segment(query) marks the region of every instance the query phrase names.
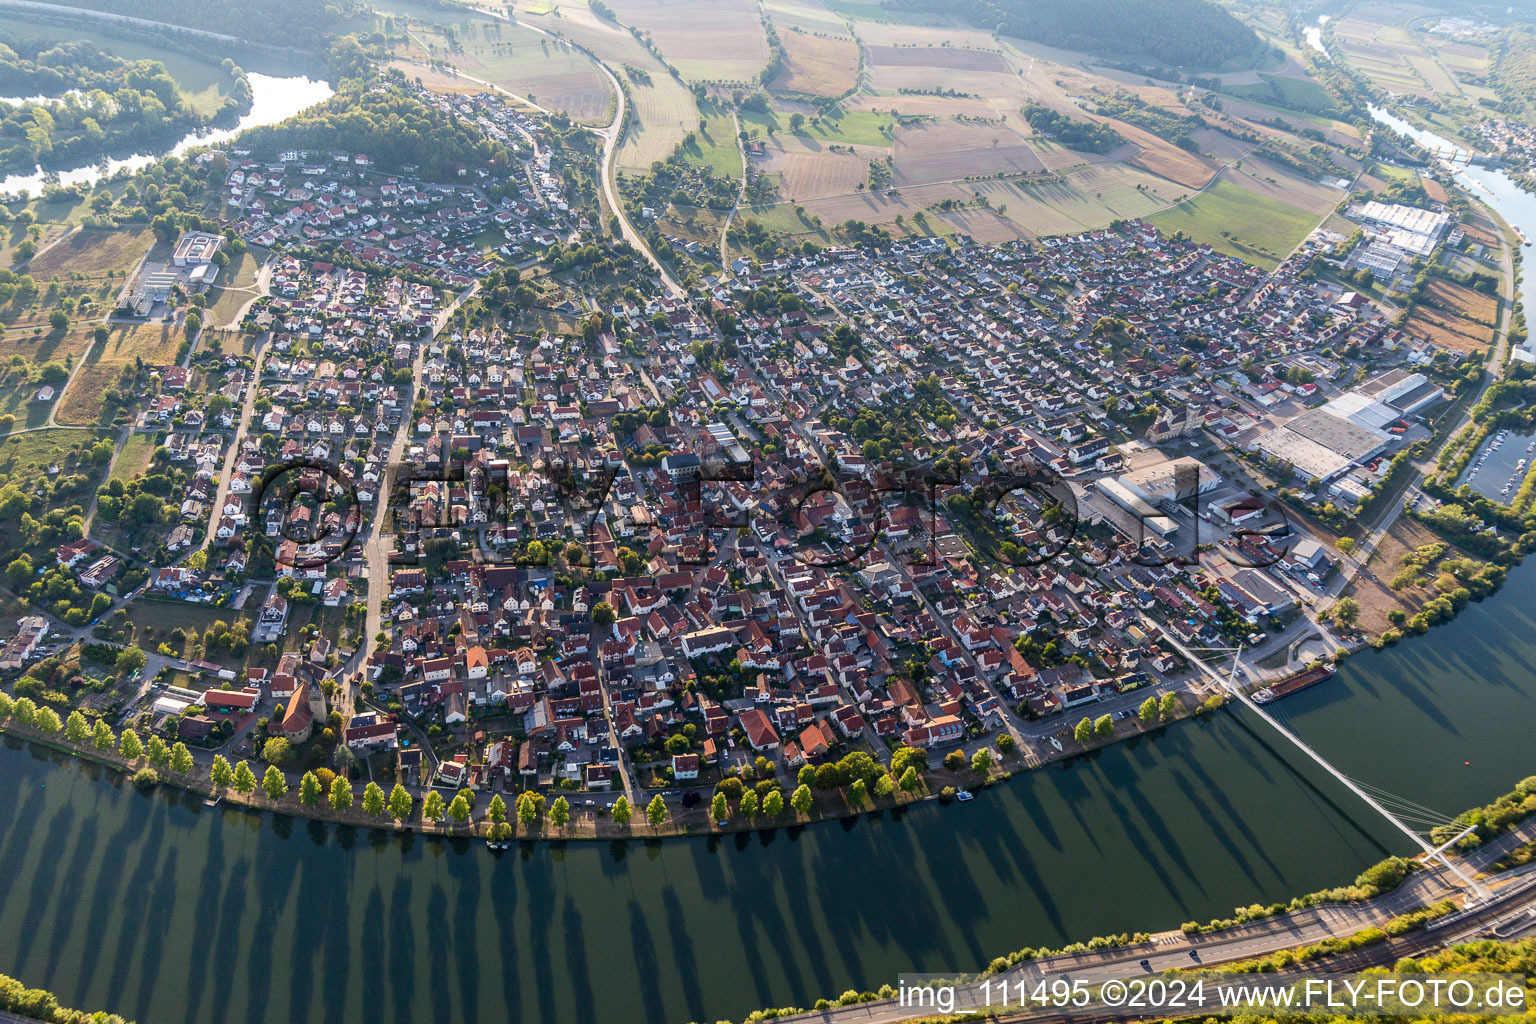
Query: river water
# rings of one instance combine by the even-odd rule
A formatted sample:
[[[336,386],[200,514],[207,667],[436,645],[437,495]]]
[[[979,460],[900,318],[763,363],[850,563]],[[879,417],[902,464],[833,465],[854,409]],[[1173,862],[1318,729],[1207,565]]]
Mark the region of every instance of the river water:
[[[975,967],[1010,949],[1124,930],[1158,930],[1349,880],[1365,865],[1410,845],[1245,711],[1228,711],[994,787],[971,804],[923,805],[897,816],[709,840],[532,846],[495,856],[479,844],[394,836],[220,808],[168,791],[145,795],[80,762],[13,744],[0,746],[0,770],[10,796],[0,815],[0,970],[53,989],[69,1005],[110,1008],[141,1021],[359,1024],[427,1019],[675,1023],[741,1017],[757,1005],[806,1004],[850,987],[876,987],[905,969],[942,972]],[[1352,659],[1333,680],[1270,706],[1349,775],[1443,812],[1483,802],[1536,770],[1529,737],[1535,716],[1536,575],[1530,566],[1514,571],[1504,591],[1418,641]]]
[[[43,750],[0,742],[0,773],[9,794],[0,815],[0,970],[54,991],[66,1005],[109,1009],[142,1022],[383,1024],[421,1020],[664,1023],[741,1017],[757,1006],[795,1004],[892,981],[899,972],[970,970],[1011,949],[1127,930],[1159,930],[1350,880],[1364,865],[1412,845],[1245,711],[1230,710],[993,787],[974,802],[802,829],[660,843],[533,845],[495,856],[476,843],[395,836],[219,807],[170,791],[142,794],[100,770]],[[1503,591],[1425,637],[1350,660],[1335,678],[1270,707],[1351,777],[1446,814],[1487,800],[1536,770],[1531,741],[1536,696],[1536,564],[1513,571]],[[1499,207],[1509,221],[1536,230],[1524,207]]]
[[[251,72],[246,72],[252,91],[252,109],[232,128],[187,135],[169,151],[175,155],[182,155],[195,146],[218,144],[233,138],[245,129],[278,123],[324,101],[334,93],[328,82],[300,76],[278,77]],[[135,171],[147,166],[165,154],[142,154],[67,170],[46,172],[40,169],[31,174],[14,174],[0,179],[0,194],[39,193],[45,185],[53,181],[64,185],[93,184],[122,170]]]

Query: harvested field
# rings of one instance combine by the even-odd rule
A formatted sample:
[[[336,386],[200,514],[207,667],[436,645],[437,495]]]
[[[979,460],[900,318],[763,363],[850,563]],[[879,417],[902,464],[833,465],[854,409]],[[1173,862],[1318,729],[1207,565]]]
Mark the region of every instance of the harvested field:
[[[852,40],[847,23],[842,16],[832,11],[819,0],[768,0],[762,5],[782,34],[786,27],[798,27],[808,32]]]
[[[860,56],[857,43],[843,38],[824,38],[793,30],[779,30],[779,36],[784,54],[783,69],[769,86],[774,91],[833,97],[840,96],[852,90],[857,83]]]
[[[1004,126],[971,124],[951,121],[897,128],[895,139],[895,183],[900,186],[917,185],[999,173],[1018,174],[1040,172],[1044,166],[1037,153],[1022,136]]]
[[[872,64],[882,67],[919,67],[966,71],[1007,72],[1007,63],[999,53],[952,47],[922,46],[894,46],[872,45],[867,47],[867,54]]]
[[[946,44],[950,47],[983,50],[999,50],[999,41],[986,31],[967,27],[955,20],[939,15],[928,15],[929,23],[925,24],[915,19],[924,16],[919,12],[899,12],[883,7],[877,14],[856,14],[855,28],[860,39],[867,45],[876,46],[935,47]],[[843,3],[828,3],[835,10],[848,14]]]
[[[689,81],[754,81],[768,61],[769,51],[756,5],[748,0],[617,0],[611,5],[621,22],[649,34],[668,61]]]
[[[949,70],[933,66],[917,65],[892,66],[874,64],[869,67],[869,88],[883,97],[887,96],[900,97],[902,90],[961,93],[963,98],[1003,101],[1016,105],[1022,103],[1023,96],[1019,81],[1009,73],[985,71]]]
[[[1202,188],[1218,170],[1216,165],[1195,154],[1182,149],[1146,131],[1115,120],[1115,129],[1138,147],[1136,152],[1127,158],[1126,162],[1189,188]]]
[[[1404,331],[1410,335],[1424,338],[1437,347],[1452,351],[1473,353],[1487,351],[1492,339],[1492,329],[1441,311],[1429,309],[1421,305],[1416,308],[1413,315],[1404,326]]]
[[[1491,327],[1496,326],[1499,304],[1497,297],[1441,278],[1433,278],[1428,284],[1425,303],[1434,307],[1439,311]]]
[[[107,271],[131,271],[154,243],[154,233],[147,228],[136,230],[103,230],[82,228],[36,255],[25,268],[37,281],[45,282],[56,276],[61,277],[78,274],[90,279],[105,279]]]
[[[798,200],[838,195],[855,191],[858,185],[868,181],[870,156],[857,153],[834,153],[827,151],[814,152],[796,148],[788,148],[777,152],[775,158],[766,162],[764,169],[775,166],[781,177],[781,189],[787,198]]]
[[[977,242],[983,244],[994,244],[1029,237],[1028,233],[1012,220],[991,210],[973,208],[944,214],[943,219],[955,228],[955,232],[969,235]]]
[[[613,98],[606,79],[592,61],[564,42],[477,13],[448,26],[437,22],[414,22],[411,28],[412,46],[400,53],[414,63],[400,65],[407,77],[421,77],[425,86],[446,92],[474,91],[482,87],[442,71],[433,71],[418,65],[430,58],[447,61],[466,76],[487,82],[585,123],[605,123],[611,113]]]
[[[1034,136],[1028,140],[1047,171],[1064,172],[1092,164],[1102,164],[1122,162],[1136,151],[1133,145],[1122,146],[1106,154],[1098,154],[1071,149],[1041,136]]]
[[[997,116],[997,108],[991,103],[983,99],[912,95],[869,95],[861,94],[850,98],[844,105],[845,109],[856,111],[877,111],[885,113],[895,110],[904,115],[929,116],[944,118],[957,116],[993,118]]]
[[[427,67],[411,61],[397,59],[389,62],[383,66],[398,70],[410,80],[419,80],[423,87],[433,92],[449,95],[472,94],[486,91],[486,87],[479,82],[439,69]]]
[[[671,77],[659,61],[622,28],[598,18],[583,4],[561,8],[558,17],[532,16],[529,21],[551,31],[557,31],[589,49],[627,80],[633,108],[616,163],[624,170],[648,170],[652,162],[668,158],[689,131],[696,131],[700,114],[692,93],[681,83]]]

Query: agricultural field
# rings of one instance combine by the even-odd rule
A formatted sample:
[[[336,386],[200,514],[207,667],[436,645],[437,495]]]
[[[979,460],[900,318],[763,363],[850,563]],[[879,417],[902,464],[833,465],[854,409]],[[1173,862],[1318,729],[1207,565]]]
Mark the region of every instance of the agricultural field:
[[[896,191],[876,194],[863,191],[756,207],[744,212],[769,228],[797,238],[818,239],[816,218],[825,229],[853,219],[889,229],[895,235],[969,233],[978,238],[1014,238],[1068,233],[1102,227],[1117,218],[1142,217],[1168,207],[1186,190],[1141,171],[1119,165],[1084,165],[1065,175],[1045,181],[989,178],[977,181],[905,186]]]
[[[447,95],[460,95],[473,94],[485,91],[487,87],[481,82],[459,74],[457,68],[445,69],[427,67],[413,61],[398,59],[387,62],[384,66],[399,71],[409,79],[418,82],[430,91]]]
[[[1132,167],[1113,163],[1083,166],[1054,180],[1034,182],[1028,180],[979,182],[971,186],[1027,235],[1045,235],[1075,232],[1103,227],[1113,219],[1143,217],[1166,208],[1187,190]]]
[[[122,276],[136,267],[155,242],[154,234],[147,228],[108,230],[81,228],[41,251],[28,262],[24,270],[39,281],[74,277],[95,280]]]
[[[621,22],[650,36],[666,60],[687,80],[754,84],[769,59],[769,50],[756,5],[748,0],[616,0],[610,5]]]
[[[917,94],[897,95],[873,95],[861,93],[846,100],[842,109],[853,111],[870,111],[884,113],[895,111],[906,116],[922,116],[942,118],[961,117],[991,119],[998,116],[998,108],[988,100],[971,97],[943,97]]]
[[[1419,305],[1402,329],[1409,335],[1426,339],[1434,346],[1456,352],[1477,353],[1487,352],[1492,340],[1492,328],[1446,312],[1440,309],[1432,309]]]
[[[1116,121],[1114,125],[1116,130],[1136,147],[1136,151],[1125,158],[1127,163],[1174,182],[1187,188],[1199,189],[1209,182],[1219,167],[1211,161],[1174,145],[1161,138],[1135,126]],[[1212,132],[1218,140],[1226,141],[1226,137]]]
[[[781,34],[786,28],[799,29],[807,33],[852,40],[853,36],[845,18],[818,0],[767,0],[762,6]]]
[[[870,88],[879,95],[898,97],[905,91],[911,91],[957,95],[962,98],[975,98],[1022,105],[1024,96],[1017,79],[1005,70],[968,70],[947,68],[940,64],[922,64],[918,63],[890,65],[871,61],[868,68]],[[934,48],[933,53],[948,52],[968,53],[973,51],[945,51]]]
[[[783,52],[782,71],[768,84],[771,91],[818,96],[837,97],[850,92],[857,84],[861,57],[858,43],[848,38],[812,35],[806,32],[780,26],[778,32]]]
[[[563,41],[481,14],[432,11],[425,19],[401,17],[410,45],[396,50],[401,59],[394,64],[408,75],[421,75],[424,85],[452,92],[470,91],[478,79],[589,125],[609,122],[613,103],[611,88],[599,69],[590,60]],[[463,75],[462,79],[421,66],[430,60],[445,61]]]
[[[824,146],[788,133],[773,137],[765,146],[764,155],[753,159],[754,170],[779,177],[780,193],[787,199],[799,200],[844,194],[855,191],[860,184],[867,183],[869,159],[882,159],[885,152],[873,149],[868,152],[829,152]]]
[[[528,23],[587,47],[625,80],[632,105],[623,143],[616,157],[620,170],[645,172],[654,161],[667,159],[688,133],[697,130],[700,113],[694,96],[684,84],[673,78],[659,60],[647,50],[626,30],[593,14],[585,3],[569,0],[544,15],[536,15],[531,10],[518,12]]]
[[[1224,178],[1215,182],[1203,192],[1174,208],[1154,215],[1150,222],[1165,232],[1181,231],[1195,240],[1269,270],[1273,269],[1321,221],[1321,215],[1254,192]]]
[[[1008,73],[1008,64],[1001,54],[994,52],[945,46],[902,46],[870,45],[867,51],[873,65],[886,68],[905,67],[932,68],[955,71]]]
[[[1257,82],[1250,84],[1224,84],[1222,92],[1238,97],[1276,106],[1288,111],[1313,112],[1330,111],[1333,107],[1332,98],[1320,84],[1308,77],[1257,73]]]
[[[1331,132],[1344,145],[1360,143],[1353,130],[1327,116],[1328,97],[1294,57],[1277,56],[1264,68],[1224,75],[1221,111],[1205,107],[1190,91],[1102,65],[1085,55],[994,36],[939,15],[891,11],[874,4],[815,0],[765,0],[761,13],[772,20],[785,54],[785,69],[771,84],[769,109],[739,109],[740,125],[753,143],[750,166],[776,184],[778,200],[743,212],[791,240],[834,241],[846,236],[838,227],[851,219],[901,234],[958,232],[987,241],[1093,229],[1117,218],[1165,215],[1194,224],[1194,235],[1270,267],[1334,208],[1343,193],[1250,157],[1255,144],[1211,128],[1197,131],[1198,154],[1120,120],[1110,120],[1127,142],[1106,154],[1075,151],[1037,134],[1021,115],[1025,100],[1090,120],[1098,103],[1120,89],[1175,114],[1193,113],[1236,134],[1249,131],[1291,147],[1312,145],[1294,133],[1305,129]],[[665,87],[643,61],[614,56],[634,42],[574,0],[557,0],[560,16],[540,23],[606,53],[602,59],[629,74],[637,115],[619,159],[627,170],[641,169],[672,151],[661,143],[698,133],[686,156],[721,173],[736,165],[728,148],[718,144],[714,111],[703,101],[704,132],[678,109],[647,110],[646,88]],[[733,10],[746,17],[745,0],[703,0],[710,16],[698,25],[655,27],[654,18],[691,0],[627,0],[614,8],[622,24],[640,27],[686,79],[705,74],[681,64],[683,53]],[[788,93],[830,94],[862,70],[863,86],[820,118]],[[705,242],[701,223],[668,230],[679,237]],[[825,70],[843,75],[837,83],[813,70],[813,51],[822,51]],[[871,181],[871,166],[890,160],[889,184],[878,168]],[[810,119],[793,131],[788,120],[797,111]],[[1351,161],[1341,156],[1339,178],[1352,175]]]
[[[1409,334],[1423,337],[1438,347],[1461,352],[1485,352],[1491,343],[1498,316],[1499,303],[1496,297],[1441,278],[1430,280],[1423,298],[1418,304],[1404,328]]]
[[[1428,98],[1457,92],[1455,85],[1413,39],[1405,29],[1358,16],[1342,18],[1333,27],[1335,38],[1348,61],[1388,92]]]
[[[1035,150],[1022,136],[1005,126],[946,121],[899,127],[895,135],[895,184],[901,187],[998,174],[1027,174],[1041,172],[1045,167]]]

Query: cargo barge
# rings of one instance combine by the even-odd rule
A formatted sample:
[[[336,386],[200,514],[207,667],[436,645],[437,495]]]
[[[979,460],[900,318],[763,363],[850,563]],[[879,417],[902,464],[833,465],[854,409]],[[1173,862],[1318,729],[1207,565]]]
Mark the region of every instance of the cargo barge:
[[[1291,675],[1272,685],[1257,691],[1251,696],[1255,703],[1266,704],[1304,689],[1324,680],[1333,675],[1334,669],[1331,665],[1322,665]]]

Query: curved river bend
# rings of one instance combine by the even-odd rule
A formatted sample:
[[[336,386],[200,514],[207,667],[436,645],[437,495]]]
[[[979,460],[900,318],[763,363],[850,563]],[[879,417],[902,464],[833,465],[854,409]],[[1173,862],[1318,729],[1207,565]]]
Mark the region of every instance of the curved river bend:
[[[1343,882],[1406,841],[1244,711],[1229,711],[997,786],[972,803],[805,829],[661,843],[534,845],[494,856],[481,845],[346,829],[220,807],[169,790],[144,795],[97,768],[39,749],[0,742],[0,771],[9,795],[0,812],[0,971],[54,991],[65,1005],[108,1009],[147,1024],[385,1024],[415,1020],[676,1023],[741,1017],[757,1006],[799,1004],[892,981],[900,971],[956,972],[1025,945],[1056,945],[1108,932],[1164,929]],[[1513,570],[1503,591],[1422,638],[1352,659],[1334,679],[1271,707],[1346,773],[1446,813],[1484,802],[1535,770],[1530,741],[1536,698],[1536,566]],[[1528,204],[1499,204],[1501,214],[1536,238]]]
[[[12,797],[0,811],[0,970],[54,990],[66,1005],[107,1008],[144,1022],[382,1022],[421,1020],[675,1023],[740,1017],[760,1005],[804,1004],[851,987],[876,987],[901,971],[973,969],[1006,950],[1127,930],[1158,930],[1345,881],[1405,841],[1242,712],[1227,712],[995,787],[970,805],[922,805],[898,817],[704,840],[530,846],[496,857],[479,845],[344,829],[231,809],[210,810],[180,792],[139,793],[95,768],[39,749],[0,744],[0,772]],[[1531,771],[1529,735],[1536,708],[1532,671],[1536,577],[1529,565],[1512,573],[1504,591],[1418,641],[1354,658],[1332,681],[1275,705],[1299,731],[1350,774],[1446,812],[1485,801]]]

